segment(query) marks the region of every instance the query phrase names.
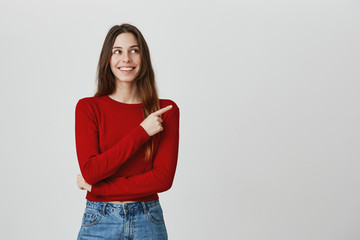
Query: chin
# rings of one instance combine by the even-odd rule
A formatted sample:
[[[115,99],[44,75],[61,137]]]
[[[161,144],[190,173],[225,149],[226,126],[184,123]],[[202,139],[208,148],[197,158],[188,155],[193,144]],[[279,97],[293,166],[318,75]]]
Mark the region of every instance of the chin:
[[[135,82],[135,79],[137,78],[117,78],[119,81],[124,82]]]

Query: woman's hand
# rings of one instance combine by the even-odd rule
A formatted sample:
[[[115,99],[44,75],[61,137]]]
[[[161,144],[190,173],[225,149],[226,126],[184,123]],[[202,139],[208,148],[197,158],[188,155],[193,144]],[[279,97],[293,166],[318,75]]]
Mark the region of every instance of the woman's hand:
[[[161,124],[162,120],[163,119],[159,116],[172,108],[172,104],[168,106],[163,108],[158,110],[158,111],[151,113],[147,118],[142,121],[140,125],[143,127],[150,137],[151,136],[152,136],[159,132],[163,130],[163,128]]]
[[[77,184],[79,188],[79,189],[83,190],[87,190],[87,191],[91,192],[92,185],[88,184],[84,179],[81,174],[78,174],[77,177]]]

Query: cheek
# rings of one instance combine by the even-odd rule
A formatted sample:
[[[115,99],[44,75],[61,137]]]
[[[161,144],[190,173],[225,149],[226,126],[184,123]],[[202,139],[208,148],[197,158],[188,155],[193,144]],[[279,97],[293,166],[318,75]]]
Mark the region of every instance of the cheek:
[[[110,64],[113,68],[114,64],[115,66],[117,61],[115,56],[113,55],[110,60]]]
[[[110,66],[111,70],[115,75],[116,67],[117,63],[116,58],[112,57],[110,60]]]
[[[134,60],[135,60],[138,65],[141,65],[141,57],[140,56],[136,56]]]

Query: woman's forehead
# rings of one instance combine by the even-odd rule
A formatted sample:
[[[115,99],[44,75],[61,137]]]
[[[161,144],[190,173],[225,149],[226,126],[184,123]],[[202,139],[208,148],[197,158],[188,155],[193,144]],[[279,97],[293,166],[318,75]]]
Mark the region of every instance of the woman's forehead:
[[[137,41],[135,37],[132,33],[122,33],[118,35],[115,40],[114,43],[113,47],[117,47],[121,48],[125,47],[127,48],[134,47],[139,44],[137,42]]]

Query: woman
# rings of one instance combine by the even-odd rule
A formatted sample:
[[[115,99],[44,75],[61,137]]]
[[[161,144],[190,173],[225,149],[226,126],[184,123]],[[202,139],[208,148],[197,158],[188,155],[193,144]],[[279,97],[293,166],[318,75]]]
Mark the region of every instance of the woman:
[[[79,100],[75,109],[75,135],[77,156],[81,172],[78,176],[77,181],[78,187],[83,190],[87,190],[85,211],[83,217],[78,239],[152,239],[160,240],[168,238],[161,206],[159,200],[158,193],[168,190],[172,185],[177,164],[179,135],[179,109],[174,101],[167,99],[159,99],[147,44],[141,33],[135,26],[129,24],[115,25],[110,29],[104,41],[98,65],[97,88],[96,94],[92,97],[86,97]]]

